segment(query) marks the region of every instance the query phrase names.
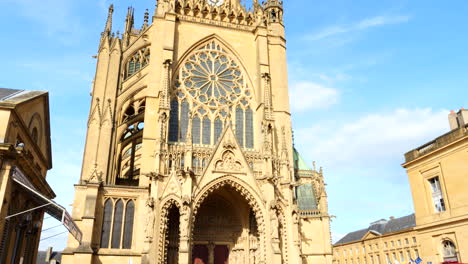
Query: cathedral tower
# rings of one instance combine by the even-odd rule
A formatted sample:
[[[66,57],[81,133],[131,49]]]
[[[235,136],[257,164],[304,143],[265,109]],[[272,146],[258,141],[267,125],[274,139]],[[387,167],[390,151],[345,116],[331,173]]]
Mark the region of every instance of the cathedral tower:
[[[293,146],[288,90],[285,38],[282,1],[270,0],[260,3],[256,0],[247,7],[238,0],[159,0],[151,20],[147,9],[143,25],[135,27],[133,7],[128,9],[124,32],[115,34],[112,30],[113,5],[110,10],[100,41],[81,177],[76,187],[73,216],[83,233],[82,244],[70,239],[63,256],[64,263],[79,264],[110,263],[179,263],[234,264],[331,263],[331,245],[326,193],[322,170],[308,167]]]

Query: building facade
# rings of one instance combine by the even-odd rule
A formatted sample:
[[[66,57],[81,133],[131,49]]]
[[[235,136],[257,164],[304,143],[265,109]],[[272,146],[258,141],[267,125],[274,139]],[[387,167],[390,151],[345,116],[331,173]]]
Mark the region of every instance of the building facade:
[[[420,147],[406,153],[404,167],[407,171],[413,199],[415,214],[401,218],[377,221],[368,228],[350,233],[333,245],[334,253],[333,260],[335,264],[369,264],[406,263],[419,257],[426,263],[434,264],[449,261],[468,263],[468,194],[467,190],[468,186],[468,110],[463,109],[456,113],[452,111],[449,116],[449,122],[451,131]]]
[[[78,264],[93,263],[204,263],[208,264],[228,263],[331,263],[332,257],[327,199],[322,170],[308,167],[293,146],[288,90],[285,37],[282,1],[268,0],[261,4],[254,0],[251,7],[243,6],[239,0],[158,0],[151,24],[148,9],[144,16],[144,24],[137,28],[134,24],[134,10],[129,7],[123,34],[112,32],[112,5],[100,41],[81,177],[75,188],[73,218],[83,232],[82,243],[70,239],[62,258],[64,263]]]
[[[23,263],[28,264],[35,263],[41,230],[44,213],[48,208],[43,206],[44,202],[40,196],[53,199],[56,195],[45,180],[47,172],[52,166],[49,119],[48,93],[44,92],[7,89],[0,89],[0,263]]]
[[[333,245],[333,264],[381,264],[398,263],[405,264],[419,257],[420,247],[417,238],[417,234],[414,228],[416,224],[414,214],[398,218],[391,217],[389,220],[384,219],[371,223],[368,228],[349,233]]]
[[[411,188],[416,218],[416,229],[421,246],[421,254],[425,260],[434,263],[449,261],[468,262],[468,136],[468,110],[462,109],[458,113],[452,112],[449,116],[449,120],[451,131],[405,154],[405,162],[403,166],[407,171]]]

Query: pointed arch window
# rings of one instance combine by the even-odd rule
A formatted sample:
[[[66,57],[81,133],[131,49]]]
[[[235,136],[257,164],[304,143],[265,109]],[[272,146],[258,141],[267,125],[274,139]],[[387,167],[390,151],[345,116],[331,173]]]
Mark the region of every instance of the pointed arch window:
[[[253,111],[249,108],[248,108],[245,113],[245,138],[246,142],[245,147],[248,148],[253,148],[254,146],[253,121]]]
[[[239,105],[236,110],[236,124],[235,122],[236,127],[235,131],[237,140],[241,146],[244,146],[244,112],[243,110]]]
[[[175,99],[171,101],[171,109],[169,125],[169,141],[174,142],[178,141],[179,118],[179,104],[178,100]]]
[[[108,248],[109,246],[110,233],[111,229],[113,208],[113,204],[111,199],[107,199],[104,205],[103,222],[102,226],[101,241],[101,248]]]
[[[444,260],[445,261],[453,261],[458,262],[458,260],[456,248],[453,242],[449,240],[444,240],[442,243],[443,256]]]
[[[133,242],[133,231],[135,212],[135,202],[133,199],[107,198],[104,204],[103,218],[100,248],[125,249],[131,249]]]
[[[203,134],[202,132],[203,137],[202,144],[206,145],[210,145],[211,143],[211,120],[207,117],[205,116],[203,120]]]
[[[182,103],[181,107],[180,126],[180,131],[181,129],[180,136],[180,141],[182,142],[186,142],[187,136],[188,125],[189,119],[189,110],[190,112],[189,104],[185,99]]]
[[[192,118],[191,126],[192,136],[193,144],[213,145],[217,143],[224,128],[223,124],[231,117],[235,120],[231,123],[237,128],[235,132],[241,146],[248,148],[254,148],[253,133],[253,110],[246,111],[246,109],[255,109],[253,91],[248,84],[245,74],[236,59],[221,46],[216,40],[212,40],[194,50],[179,67],[174,79],[174,89],[171,95],[173,102],[171,109],[171,119],[173,123],[170,130],[170,142],[186,142],[184,130],[187,123],[186,118]],[[183,102],[187,102],[187,106],[183,106]],[[179,134],[175,135],[177,129]],[[184,111],[188,109],[188,114]]]
[[[123,247],[125,249],[131,249],[132,244],[133,232],[134,217],[135,207],[134,202],[135,201],[131,200],[127,202],[125,213],[124,226]]]
[[[193,144],[200,144],[200,126],[201,126],[200,122],[201,122],[199,117],[197,115],[194,119],[193,117],[192,126],[192,138]]]
[[[123,207],[123,203],[120,199],[116,202],[114,210],[113,226],[111,244],[111,248],[120,248],[120,244],[122,232],[122,227]]]
[[[149,64],[150,58],[150,49],[149,47],[145,47],[141,49],[132,54],[128,61],[126,65],[125,72],[125,79],[126,79],[132,76],[136,73],[138,72],[147,65]]]
[[[216,144],[218,141],[220,137],[223,130],[223,125],[222,121],[218,118],[217,118],[214,123],[214,143]]]

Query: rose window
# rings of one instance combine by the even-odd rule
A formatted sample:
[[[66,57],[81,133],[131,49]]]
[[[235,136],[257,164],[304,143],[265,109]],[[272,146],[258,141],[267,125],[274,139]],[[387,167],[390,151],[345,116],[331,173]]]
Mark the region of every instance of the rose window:
[[[216,42],[212,41],[195,51],[183,62],[175,79],[175,87],[171,103],[171,119],[169,140],[173,142],[185,142],[189,123],[187,119],[192,118],[192,138],[194,144],[212,145],[216,143],[220,135],[226,118],[230,115],[236,129],[236,134],[241,145],[249,148],[253,148],[253,128],[252,91],[247,85],[246,80],[240,66],[233,57],[229,54]]]

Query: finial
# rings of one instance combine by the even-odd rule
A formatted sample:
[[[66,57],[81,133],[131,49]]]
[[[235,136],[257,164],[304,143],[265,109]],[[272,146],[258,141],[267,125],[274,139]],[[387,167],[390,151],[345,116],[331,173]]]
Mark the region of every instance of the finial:
[[[147,8],[146,11],[144,15],[144,25],[148,25],[149,15],[149,11]]]
[[[114,6],[112,3],[109,7],[108,14],[108,16],[104,32],[111,32],[112,30],[112,17],[114,10]]]
[[[121,31],[117,30],[116,35],[117,38],[120,38],[120,32]]]

